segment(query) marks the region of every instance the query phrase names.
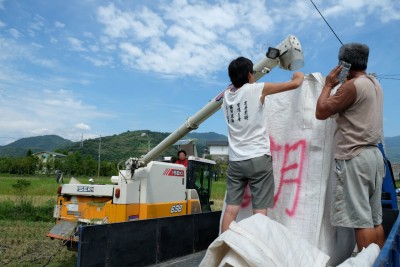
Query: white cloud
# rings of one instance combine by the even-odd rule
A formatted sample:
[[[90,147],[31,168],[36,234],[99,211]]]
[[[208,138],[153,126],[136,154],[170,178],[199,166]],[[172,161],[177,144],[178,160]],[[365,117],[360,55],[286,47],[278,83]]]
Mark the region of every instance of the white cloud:
[[[18,39],[21,35],[21,33],[17,30],[13,28],[9,29],[9,32],[12,37],[16,39]]]
[[[113,60],[113,58],[109,57],[101,57],[87,56],[83,56],[83,58],[92,63],[94,66],[99,67],[114,67]]]
[[[41,44],[33,43],[25,46],[18,43],[14,40],[10,39],[0,38],[0,51],[3,51],[0,54],[0,62],[4,64],[8,64],[8,68],[12,67],[11,62],[17,62],[21,61],[25,62],[29,62],[37,66],[49,68],[53,68],[57,65],[55,61],[42,57],[38,57],[36,54],[37,49],[42,49]]]
[[[120,46],[121,49],[128,54],[128,58],[131,57],[139,57],[143,55],[141,49],[127,42],[122,42]],[[122,54],[124,54],[123,52]]]
[[[86,10],[84,5],[77,5],[87,18],[87,23],[72,27],[80,18],[52,17],[44,12],[37,16],[30,8],[25,10],[25,25],[22,19],[1,19],[0,28],[5,34],[0,37],[0,114],[8,114],[0,117],[0,131],[2,135],[23,137],[38,134],[58,134],[69,139],[80,139],[80,128],[96,129],[97,120],[111,115],[86,101],[108,105],[94,99],[94,89],[89,86],[96,77],[100,81],[114,76],[107,70],[120,67],[150,72],[159,78],[178,76],[191,79],[201,77],[203,81],[220,82],[213,79],[218,71],[225,71],[229,60],[241,55],[254,59],[260,58],[268,47],[276,45],[289,33],[295,34],[301,40],[305,39],[308,46],[303,46],[308,60],[321,61],[320,44],[327,45],[326,39],[334,38],[323,20],[309,1],[299,0],[288,1],[270,0],[235,1],[174,0],[153,2],[120,1]],[[400,8],[398,0],[379,0],[329,1],[315,0],[320,10],[344,40],[352,37],[352,31],[368,31],[367,24],[374,20],[375,32],[385,27],[384,23],[400,19]],[[82,59],[105,70],[97,73],[95,67],[89,70],[99,76],[85,76],[81,68]],[[73,63],[77,68],[70,72],[66,69]],[[179,113],[184,107],[177,107],[171,111]],[[82,98],[87,93],[91,95],[90,100]],[[152,102],[147,104],[152,108],[159,107]],[[4,8],[4,1],[0,0],[0,10]],[[19,72],[18,67],[19,62],[24,65]],[[137,79],[137,72],[130,78]],[[104,93],[100,90],[96,97]],[[30,74],[21,71],[28,69]],[[64,59],[71,60],[64,63]]]
[[[98,52],[100,49],[101,48],[97,45],[90,45],[89,48],[90,51],[93,52]]]
[[[150,10],[146,7],[144,7],[140,10],[134,13],[120,10],[113,5],[115,4],[109,4],[108,6],[100,7],[97,12],[99,22],[105,25],[105,29],[104,30],[107,35],[114,38],[121,38],[134,37],[140,39],[144,39],[151,38],[163,35],[165,27],[164,23],[158,15]]]
[[[67,39],[70,45],[70,49],[73,51],[77,51],[81,52],[83,51],[87,51],[86,47],[85,49],[82,41],[74,37],[68,37]]]
[[[50,84],[55,85],[54,81],[38,82],[37,80],[33,81],[29,78],[18,74],[19,80],[17,88],[25,88],[23,89],[16,89],[12,86],[13,89],[0,90],[0,113],[8,116],[0,116],[0,131],[3,135],[15,137],[16,139],[28,136],[33,136],[47,134],[56,134],[69,139],[76,139],[81,130],[90,130],[89,126],[82,123],[76,124],[76,121],[83,120],[90,121],[96,118],[105,118],[111,116],[96,110],[96,107],[85,104],[72,92],[67,90],[55,90],[51,89],[38,91],[34,88],[46,86]],[[74,125],[74,128],[67,126]]]
[[[383,0],[379,1],[375,0],[373,1],[368,1],[367,8],[370,12],[371,13],[378,11],[379,15],[380,18],[382,22],[386,23],[393,20],[400,20],[400,5],[398,1],[392,0]]]
[[[333,2],[321,4],[319,8],[323,15],[327,17],[340,18],[346,19],[347,18],[356,17],[355,19],[359,25],[364,22],[365,19],[369,16],[373,16],[378,18],[384,23],[388,22],[392,20],[400,20],[400,5],[398,1],[390,0],[372,0],[368,1],[358,0],[351,1],[343,0],[339,1],[341,2]]]
[[[65,26],[65,24],[61,22],[57,21],[55,21],[54,26],[57,28],[64,28]]]
[[[25,137],[47,134],[56,134],[62,136],[71,140],[79,138],[79,130],[73,127],[77,121],[92,121],[99,118],[107,118],[113,115],[97,110],[96,106],[86,104],[77,94],[70,90],[62,89],[63,88],[72,88],[78,84],[89,84],[92,82],[81,72],[79,77],[71,79],[61,76],[55,76],[46,71],[42,72],[39,78],[33,75],[22,72],[17,67],[19,62],[23,62],[25,67],[29,63],[52,70],[58,67],[58,63],[43,57],[39,57],[37,52],[42,49],[40,45],[31,45],[33,44],[22,45],[10,39],[0,38],[0,82],[0,114],[8,114],[5,116],[0,116],[0,132],[3,136],[12,137],[9,139],[0,138],[0,144]]]
[[[221,65],[238,54],[252,54],[255,43],[255,38],[266,31],[273,31],[274,24],[271,18],[267,14],[264,0],[252,1],[247,5],[222,1],[217,6],[203,1],[189,3],[185,1],[176,1],[166,4],[161,4],[154,8],[142,6],[135,9],[120,8],[113,4],[98,8],[97,13],[98,21],[104,25],[104,35],[101,39],[102,44],[113,49],[118,46],[122,63],[132,68],[146,71],[151,70],[156,66],[156,71],[167,76],[186,74],[202,77],[206,76],[221,68]]]
[[[75,128],[81,130],[89,130],[91,129],[90,126],[84,123],[79,123],[75,125]]]
[[[45,18],[37,14],[35,14],[33,18],[33,21],[30,23],[29,24],[27,32],[28,32],[29,36],[34,37],[36,36],[37,32],[41,32],[44,29],[45,25]]]

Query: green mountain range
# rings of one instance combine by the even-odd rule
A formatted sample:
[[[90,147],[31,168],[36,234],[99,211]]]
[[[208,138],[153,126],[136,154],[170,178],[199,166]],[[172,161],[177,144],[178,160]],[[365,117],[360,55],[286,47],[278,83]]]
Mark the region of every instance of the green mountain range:
[[[125,160],[131,157],[139,157],[147,153],[151,149],[157,145],[167,137],[171,133],[159,132],[154,132],[146,130],[140,130],[136,131],[128,131],[117,135],[107,136],[95,139],[89,139],[82,142],[74,142],[55,135],[40,136],[21,139],[4,146],[0,146],[0,157],[22,157],[26,155],[29,149],[34,153],[42,151],[54,151],[65,154],[72,152],[79,151],[82,157],[91,156],[95,159],[98,159],[100,149],[100,156],[102,160],[116,161]],[[227,136],[212,132],[206,133],[198,133],[194,132],[187,135],[181,139],[195,139],[196,146],[199,156],[202,156],[207,141],[227,141]],[[175,156],[178,150],[178,146],[172,146],[159,156]]]
[[[385,138],[385,152],[388,159],[393,163],[400,163],[400,136],[397,136],[393,137],[389,137]]]
[[[55,149],[66,148],[72,145],[75,142],[68,140],[56,135],[45,135],[43,136],[39,136],[33,137],[23,138],[4,146],[0,146],[0,157],[21,157],[26,155],[29,149],[34,153],[41,151],[54,151]]]
[[[95,139],[84,140],[83,142],[73,142],[56,135],[49,135],[24,138],[4,146],[0,146],[0,157],[22,157],[26,155],[29,149],[34,153],[41,151],[55,151],[63,153],[67,153],[71,151],[79,151],[83,157],[90,156],[97,160],[99,153],[100,146],[100,156],[102,160],[109,160],[116,161],[125,160],[131,157],[139,157],[147,153],[149,149],[154,147],[167,137],[171,133],[163,132],[154,132],[146,130],[139,130],[137,131],[128,131],[117,135],[107,136]],[[200,157],[206,147],[206,141],[227,141],[227,136],[212,132],[204,133],[191,132],[182,139],[196,139],[196,148]],[[400,163],[400,136],[390,137],[385,138],[385,151],[386,155],[392,163]],[[175,156],[177,151],[177,146],[172,146],[159,156]]]

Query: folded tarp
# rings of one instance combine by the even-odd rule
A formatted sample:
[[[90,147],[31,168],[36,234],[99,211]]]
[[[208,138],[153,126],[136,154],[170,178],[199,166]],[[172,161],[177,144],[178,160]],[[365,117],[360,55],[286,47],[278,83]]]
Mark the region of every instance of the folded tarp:
[[[209,247],[204,258],[200,265],[204,267],[220,266],[261,267],[283,267],[302,266],[325,267],[330,257],[310,244],[281,224],[276,222],[265,216],[257,214],[238,222],[234,222],[230,225],[228,230],[218,237]]]

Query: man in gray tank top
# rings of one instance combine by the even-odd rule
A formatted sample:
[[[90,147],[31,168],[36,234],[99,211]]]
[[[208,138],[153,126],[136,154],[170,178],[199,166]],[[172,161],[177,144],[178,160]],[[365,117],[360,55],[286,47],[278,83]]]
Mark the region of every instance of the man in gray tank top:
[[[340,83],[338,77],[343,68],[341,65],[337,66],[328,74],[316,107],[316,119],[323,120],[335,115],[337,128],[334,134],[335,148],[335,162],[336,184],[334,188],[331,215],[331,223],[335,226],[354,228],[357,245],[359,250],[374,242],[382,248],[385,240],[382,224],[382,213],[381,200],[382,182],[385,171],[383,157],[377,146],[382,134],[382,121],[383,91],[378,81],[372,76],[367,75],[366,71],[367,67],[369,52],[368,46],[357,43],[350,43],[342,46],[339,51],[339,61],[344,61],[351,64],[346,80],[341,84],[335,93],[331,95],[331,91]]]

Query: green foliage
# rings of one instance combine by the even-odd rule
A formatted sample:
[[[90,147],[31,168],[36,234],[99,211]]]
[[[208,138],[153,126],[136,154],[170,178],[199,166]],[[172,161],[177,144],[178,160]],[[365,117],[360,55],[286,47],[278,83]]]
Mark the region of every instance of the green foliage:
[[[27,176],[23,178],[32,183],[27,189],[26,194],[30,196],[55,196],[59,185],[56,183],[55,174],[52,178],[45,175],[37,175],[35,176]],[[17,195],[15,190],[13,188],[13,184],[17,184],[17,180],[21,179],[21,176],[9,175],[0,175],[0,196],[9,195]],[[110,177],[95,177],[95,183],[100,184],[110,184]],[[89,183],[89,177],[83,177],[77,176],[73,178],[78,180],[82,183]],[[64,182],[69,183],[71,177],[64,175]]]
[[[21,206],[25,207],[27,203],[28,204],[32,205],[30,201],[27,198],[27,193],[29,186],[30,188],[31,183],[25,179],[18,179],[16,184],[11,185],[16,192],[18,197],[18,202]]]
[[[212,160],[212,156],[209,154],[208,154],[204,157],[207,159]]]
[[[16,184],[13,184],[12,187],[16,190],[18,194],[25,194],[27,190],[27,189],[31,184],[30,182],[25,179],[18,179]]]
[[[10,200],[0,201],[0,220],[10,220],[29,221],[33,222],[35,221],[50,222],[54,220],[52,216],[55,203],[54,199],[50,199],[43,204],[38,206],[34,206],[33,203],[32,198],[28,196],[23,197],[25,198],[21,198],[16,202]]]
[[[102,137],[101,138],[84,140],[82,148],[80,142],[76,143],[68,149],[72,152],[79,151],[82,157],[90,156],[94,159],[98,159],[100,154],[100,159],[103,161],[115,162],[124,161],[131,157],[139,157],[146,154],[149,150],[157,145],[167,137],[169,133],[152,132],[150,131],[143,130],[141,131],[129,131],[118,135]],[[177,147],[171,147],[161,154],[160,157],[174,155],[177,153]],[[99,145],[100,147],[100,153],[99,152]]]
[[[32,156],[33,153],[31,149],[28,149],[26,156],[28,157]]]
[[[226,171],[228,167],[228,163],[226,161],[219,159],[217,160],[216,161],[216,165],[214,167],[215,170],[217,175],[217,180],[223,179],[225,181]]]
[[[14,214],[16,214],[15,208],[15,204],[14,202],[10,200],[8,200],[0,202],[0,220],[4,220],[8,219],[9,215],[14,216]]]
[[[77,176],[81,175],[90,176],[111,176],[117,174],[117,167],[119,162],[123,163],[131,157],[140,157],[144,155],[151,149],[163,141],[171,133],[159,132],[154,132],[146,130],[141,130],[137,131],[128,131],[122,134],[86,140],[81,145],[81,142],[72,142],[57,136],[47,136],[24,138],[6,146],[0,147],[0,157],[3,153],[1,151],[13,148],[23,148],[25,152],[28,150],[25,157],[7,157],[0,158],[0,173],[10,174],[27,175],[38,173],[36,172],[52,175],[58,170],[62,171],[66,176]],[[201,155],[204,150],[207,140],[227,140],[226,136],[214,133],[189,133],[184,139],[192,138],[196,139],[197,151]],[[32,152],[37,151],[51,150],[50,148],[61,154],[68,155],[63,158],[49,158],[46,162],[42,162],[36,156],[32,156]],[[175,156],[177,152],[177,146],[171,146],[159,155],[159,159],[165,156]]]
[[[54,135],[43,136],[24,138],[5,146],[0,146],[0,157],[23,157],[29,149],[33,152],[46,151],[53,151],[67,155],[79,151],[84,158],[89,155],[97,161],[99,154],[99,150],[100,138],[84,140],[82,147],[80,142],[73,142]],[[147,153],[149,149],[153,148],[166,138],[171,133],[163,132],[154,132],[146,130],[139,130],[137,131],[129,131],[117,135],[101,137],[101,147],[100,156],[101,160],[116,162],[127,159],[130,157],[139,157]],[[207,133],[201,133],[191,132],[181,139],[196,139],[197,153],[202,154],[208,140],[218,141],[227,140],[227,136],[211,132]],[[168,156],[175,155],[178,149],[173,146],[164,152],[161,156]]]
[[[27,157],[17,158],[0,158],[0,173],[5,173],[14,174],[25,175],[34,174],[36,170],[38,162],[38,161],[37,157],[31,156],[25,156]]]

